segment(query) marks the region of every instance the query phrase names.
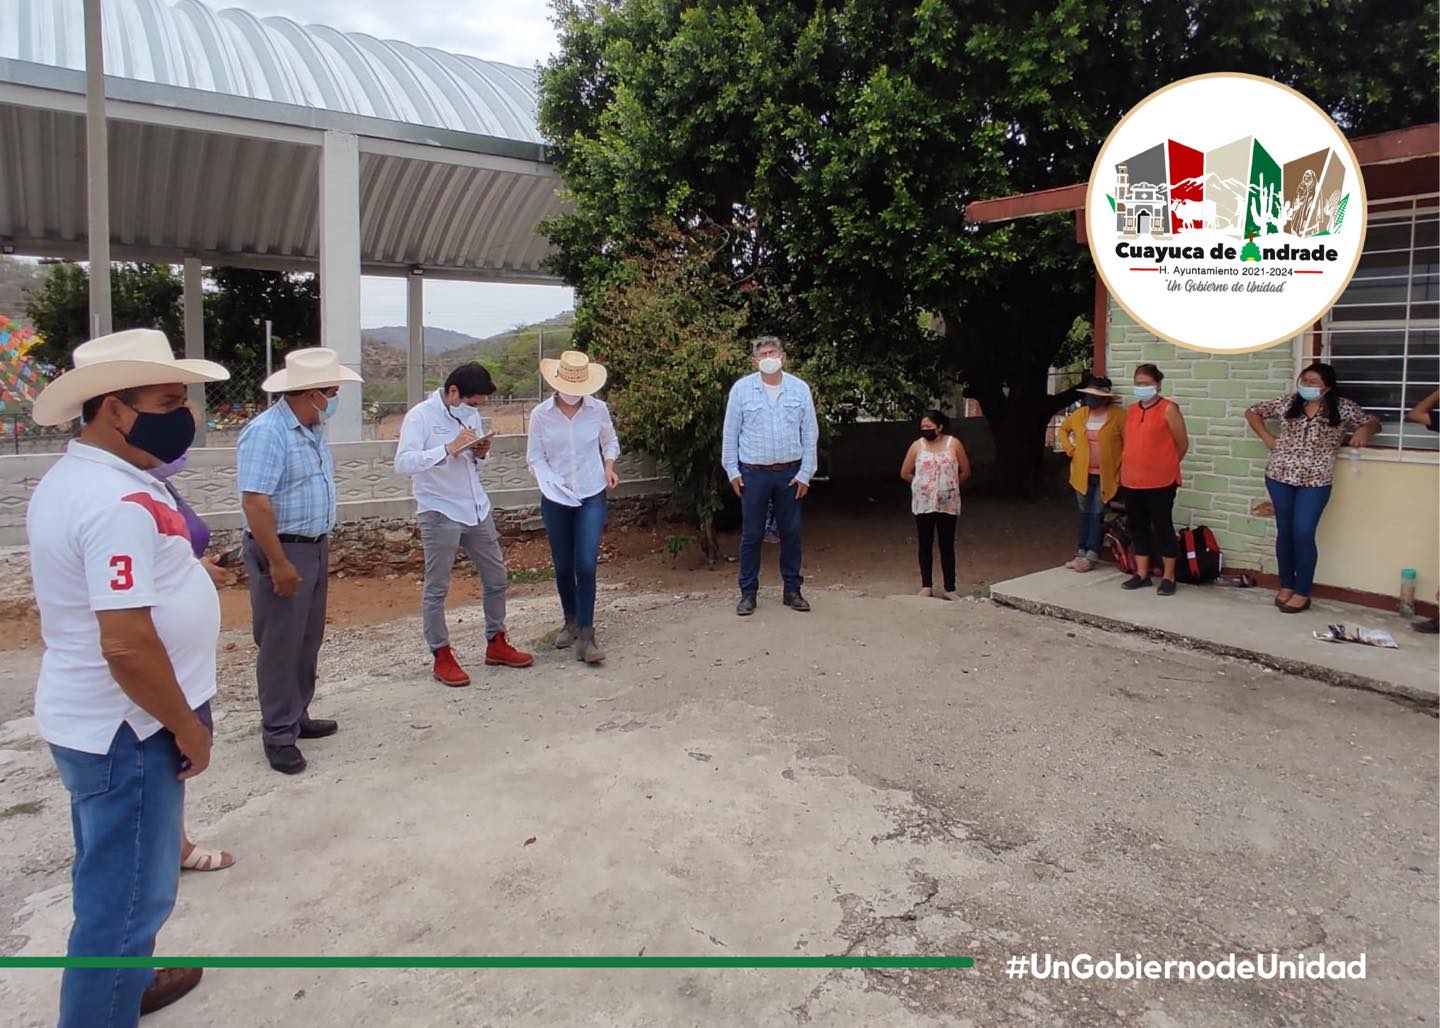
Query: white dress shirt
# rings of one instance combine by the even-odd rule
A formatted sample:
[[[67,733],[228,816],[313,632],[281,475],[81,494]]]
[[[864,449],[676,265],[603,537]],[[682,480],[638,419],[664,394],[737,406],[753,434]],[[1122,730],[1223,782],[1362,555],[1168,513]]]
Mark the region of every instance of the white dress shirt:
[[[606,403],[593,396],[584,397],[574,417],[566,417],[553,394],[533,411],[530,422],[527,455],[527,462],[543,493],[553,501],[568,506],[579,506],[579,501],[603,492],[606,488],[604,461],[617,459],[622,451]]]
[[[485,520],[491,513],[491,504],[479,473],[481,459],[472,449],[449,455],[446,448],[466,427],[483,437],[482,420],[478,412],[461,413],[459,409],[446,407],[441,390],[437,390],[429,398],[418,404],[406,414],[401,430],[394,463],[396,473],[410,477],[419,512],[435,511],[462,525],[473,526]]]

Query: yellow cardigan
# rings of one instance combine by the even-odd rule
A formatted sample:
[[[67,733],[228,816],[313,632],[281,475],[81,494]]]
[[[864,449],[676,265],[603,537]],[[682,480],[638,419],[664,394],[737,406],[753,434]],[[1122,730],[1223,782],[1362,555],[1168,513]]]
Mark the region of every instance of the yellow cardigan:
[[[1125,416],[1123,404],[1113,402],[1108,408],[1108,418],[1099,431],[1100,451],[1099,462],[1102,500],[1108,502],[1118,491]],[[1089,446],[1087,427],[1090,409],[1081,405],[1059,427],[1059,440],[1066,453],[1071,459],[1069,482],[1076,491],[1084,495],[1088,490]]]

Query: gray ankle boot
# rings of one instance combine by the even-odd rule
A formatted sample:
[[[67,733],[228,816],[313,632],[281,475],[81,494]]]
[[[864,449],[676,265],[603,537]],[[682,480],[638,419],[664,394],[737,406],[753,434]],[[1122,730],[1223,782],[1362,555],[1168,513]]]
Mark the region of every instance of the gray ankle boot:
[[[557,633],[554,644],[556,648],[561,649],[569,648],[575,642],[578,637],[578,630],[573,622],[566,621],[561,630]]]
[[[577,653],[577,659],[588,664],[597,664],[605,660],[605,655],[595,642],[593,626],[579,630]]]

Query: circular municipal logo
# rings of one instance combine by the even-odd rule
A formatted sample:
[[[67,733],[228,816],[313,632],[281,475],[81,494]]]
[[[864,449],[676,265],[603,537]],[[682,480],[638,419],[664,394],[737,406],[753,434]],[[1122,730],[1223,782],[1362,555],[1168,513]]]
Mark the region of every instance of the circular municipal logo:
[[[1086,199],[1086,230],[1096,269],[1115,300],[1140,324],[1159,337],[1180,346],[1213,353],[1247,352],[1279,344],[1309,329],[1334,304],[1354,273],[1365,238],[1366,199],[1358,162],[1342,132],[1320,108],[1295,90],[1265,78],[1233,72],[1187,78],[1158,90],[1128,112],[1105,141],[1091,175]]]

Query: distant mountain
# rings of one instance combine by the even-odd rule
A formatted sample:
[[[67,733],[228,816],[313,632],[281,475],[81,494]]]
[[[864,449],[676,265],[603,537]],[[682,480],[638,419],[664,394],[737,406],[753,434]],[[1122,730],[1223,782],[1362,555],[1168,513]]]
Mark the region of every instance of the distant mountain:
[[[475,343],[475,338],[466,334],[442,328],[426,326],[423,331],[424,349],[427,355],[438,354]],[[382,326],[384,327],[362,329],[362,337],[404,351],[409,349],[409,332],[406,326]]]
[[[550,339],[545,340],[545,349],[548,354],[553,350],[551,342],[568,341],[574,326],[574,310],[568,310],[541,322],[528,324],[478,340],[470,340],[465,344],[446,350],[440,355],[443,362],[452,365],[504,354],[523,336],[533,336],[538,331],[550,335]]]

